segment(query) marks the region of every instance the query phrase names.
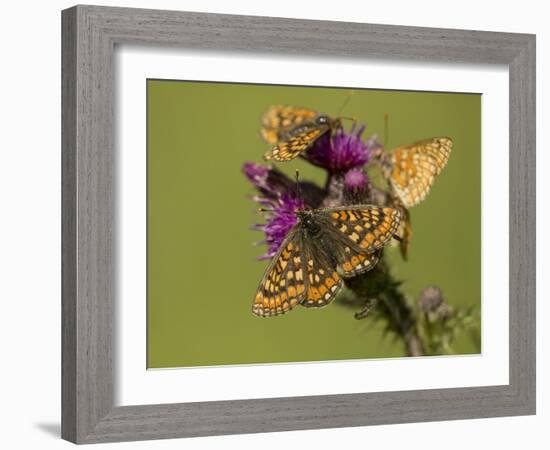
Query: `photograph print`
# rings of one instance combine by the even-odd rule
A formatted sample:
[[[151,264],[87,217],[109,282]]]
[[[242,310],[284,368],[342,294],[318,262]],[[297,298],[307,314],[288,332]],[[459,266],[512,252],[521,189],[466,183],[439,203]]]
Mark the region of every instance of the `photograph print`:
[[[481,354],[481,94],[430,92],[147,79],[147,365],[149,369],[208,366],[290,363]]]

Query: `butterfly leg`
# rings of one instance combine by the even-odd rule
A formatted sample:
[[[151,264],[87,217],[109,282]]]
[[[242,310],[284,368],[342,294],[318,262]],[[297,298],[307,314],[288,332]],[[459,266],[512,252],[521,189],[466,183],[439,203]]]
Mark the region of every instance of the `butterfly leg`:
[[[367,301],[365,307],[360,311],[354,314],[355,318],[355,319],[360,320],[366,318],[372,309],[377,305],[378,301],[377,299],[367,299]]]

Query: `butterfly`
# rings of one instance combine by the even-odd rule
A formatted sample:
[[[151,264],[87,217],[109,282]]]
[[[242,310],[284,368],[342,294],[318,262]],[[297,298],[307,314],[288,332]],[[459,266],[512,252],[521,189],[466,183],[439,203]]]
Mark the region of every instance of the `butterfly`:
[[[305,210],[296,211],[298,221],[289,232],[265,272],[257,290],[251,311],[262,318],[286,313],[299,304],[306,307],[321,307],[330,303],[343,285],[343,278],[354,276],[372,269],[378,261],[383,247],[395,234],[401,219],[401,213],[395,208],[364,205]]]
[[[396,236],[399,236],[398,243],[401,255],[404,261],[408,261],[408,253],[413,233],[412,224],[409,210],[403,206],[399,200],[396,197],[392,203],[392,206],[399,209],[402,218],[400,224],[396,233]]]
[[[341,118],[333,118],[310,109],[283,105],[277,105],[270,108],[263,114],[261,134],[265,141],[274,146],[264,154],[264,160],[289,161],[302,154],[310,148],[314,142],[326,133],[342,127]]]
[[[389,182],[395,194],[407,209],[419,203],[425,198],[434,182],[436,176],[440,174],[447,163],[452,149],[453,143],[449,137],[436,137],[419,141],[411,145],[402,146],[380,156],[382,173]]]

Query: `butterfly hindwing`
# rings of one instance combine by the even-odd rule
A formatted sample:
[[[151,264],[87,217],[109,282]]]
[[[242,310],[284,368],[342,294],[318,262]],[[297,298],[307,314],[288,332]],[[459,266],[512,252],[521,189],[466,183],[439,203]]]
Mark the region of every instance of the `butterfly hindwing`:
[[[373,269],[379,259],[381,254],[381,250],[378,250],[371,253],[367,253],[357,252],[351,247],[346,246],[343,258],[341,260],[338,266],[338,271],[345,277],[352,277]]]
[[[269,108],[262,117],[262,126],[261,133],[263,138],[270,144],[275,144],[282,140],[282,134],[288,130],[296,127],[304,122],[313,120],[317,115],[316,111],[306,108],[296,107],[285,105],[276,105]]]
[[[287,313],[304,299],[306,288],[304,280],[304,275],[302,253],[302,242],[300,230],[295,227],[289,234],[266,270],[258,288],[253,304],[252,312],[256,315],[262,317],[267,317]]]
[[[408,254],[410,243],[412,239],[413,231],[411,219],[409,210],[402,205],[400,201],[396,198],[396,204],[400,211],[402,215],[402,219],[396,234],[400,238],[399,246],[401,255],[404,261],[408,261]]]
[[[400,147],[393,150],[383,158],[382,165],[384,175],[389,181],[393,189],[406,208],[416,205],[425,198],[434,182],[435,176],[439,175],[447,163],[452,149],[452,139],[444,137],[439,137],[423,140],[411,145]]]
[[[328,257],[315,241],[310,241],[304,247],[305,274],[306,294],[301,305],[307,307],[322,307],[328,305],[336,296],[343,285],[343,281]]]

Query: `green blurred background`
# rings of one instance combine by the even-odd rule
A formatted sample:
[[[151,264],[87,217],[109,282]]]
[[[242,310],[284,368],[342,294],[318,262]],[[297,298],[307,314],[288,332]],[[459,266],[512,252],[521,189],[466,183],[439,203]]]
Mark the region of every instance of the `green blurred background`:
[[[299,308],[284,316],[262,319],[252,316],[251,303],[267,262],[255,260],[265,250],[251,245],[264,237],[248,228],[261,219],[256,212],[257,205],[246,197],[255,192],[240,170],[244,161],[261,162],[261,156],[268,147],[259,136],[259,123],[262,112],[271,104],[287,104],[312,108],[335,116],[349,94],[349,89],[147,80],[147,166],[148,170],[147,263],[147,351],[149,368],[352,359],[404,356],[402,343],[382,334],[382,324],[355,320],[351,311],[334,304],[318,310]],[[390,114],[387,149],[425,138],[445,135],[454,139],[454,148],[448,164],[425,201],[411,210],[414,233],[408,262],[403,262],[396,247],[387,251],[395,277],[404,281],[403,290],[414,299],[426,285],[439,285],[451,306],[481,306],[481,96],[476,94],[436,93],[355,89],[343,113],[367,124],[367,135],[376,133],[384,140],[384,113]],[[312,179],[324,184],[324,172],[302,161],[295,161],[278,166],[290,174],[299,167],[302,179]],[[458,354],[480,353],[480,339],[465,332],[453,345]]]

